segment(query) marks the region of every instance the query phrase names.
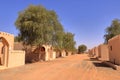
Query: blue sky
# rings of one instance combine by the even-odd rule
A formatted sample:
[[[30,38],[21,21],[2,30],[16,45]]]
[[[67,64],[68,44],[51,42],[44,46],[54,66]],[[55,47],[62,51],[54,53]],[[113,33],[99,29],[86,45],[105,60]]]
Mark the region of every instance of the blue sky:
[[[14,34],[15,35],[17,35],[18,31],[16,29],[14,24],[18,16],[18,13],[26,8],[31,4],[38,5],[42,5],[47,8],[47,9],[56,11],[57,15],[58,14],[60,22],[61,22],[64,27],[65,31],[67,31],[71,32],[75,34],[75,40],[77,44],[76,46],[80,45],[81,44],[85,44],[89,47],[87,48],[91,48],[100,44],[104,42],[104,40],[103,36],[105,33],[105,28],[109,26],[110,25],[112,20],[117,18],[120,19],[120,0],[1,0],[0,3],[0,31],[2,31]]]

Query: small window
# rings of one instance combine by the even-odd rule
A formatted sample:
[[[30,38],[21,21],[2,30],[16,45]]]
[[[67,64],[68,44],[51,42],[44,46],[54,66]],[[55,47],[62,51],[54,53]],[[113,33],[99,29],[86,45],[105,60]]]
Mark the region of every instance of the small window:
[[[110,46],[110,50],[112,51],[112,46]]]

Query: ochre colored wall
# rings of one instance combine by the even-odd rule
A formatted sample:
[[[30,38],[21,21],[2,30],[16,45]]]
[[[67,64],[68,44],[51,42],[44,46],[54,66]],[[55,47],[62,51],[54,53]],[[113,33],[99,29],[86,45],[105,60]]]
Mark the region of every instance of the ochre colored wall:
[[[1,54],[2,50],[3,44],[4,43],[0,42],[0,65],[3,65],[4,63],[4,58],[2,57],[4,57],[2,53]]]
[[[64,57],[66,56],[66,54],[65,50],[62,50],[61,52],[61,56]]]
[[[58,58],[62,56],[61,51],[56,51],[56,58]]]
[[[16,51],[11,51],[9,55],[8,63],[8,67],[13,67],[20,66],[25,64],[25,52],[20,50],[21,51],[18,50],[14,50]]]
[[[93,47],[92,49],[89,49],[88,53],[89,51],[89,56],[92,57],[96,56],[95,55],[95,52]]]
[[[109,59],[109,58],[108,45],[106,45],[102,44],[98,46],[98,49],[99,59],[102,60],[108,61]]]
[[[3,60],[2,64],[3,62],[2,66],[8,66],[8,59],[10,52],[8,51],[12,51],[14,46],[14,35],[4,32],[0,32],[0,36],[1,44],[2,42],[4,46],[0,45],[0,48],[4,47],[3,48],[4,53],[3,53],[2,57],[0,57],[1,60],[3,57]],[[2,53],[1,51],[0,54]]]
[[[52,60],[53,56],[53,50],[51,45],[43,45],[43,46],[45,49],[45,61]]]
[[[110,55],[109,56],[111,62],[116,64],[120,65],[120,35],[118,35],[114,37],[108,41],[109,51]]]
[[[97,59],[99,55],[98,54],[98,47],[95,47],[94,49],[95,53],[95,57],[97,57]]]
[[[56,52],[54,50],[53,53],[51,60],[57,59],[56,58]]]
[[[92,57],[92,49],[89,49],[88,51],[89,57]]]
[[[50,45],[41,45],[43,46],[33,47],[36,49],[33,49],[33,51],[29,53],[26,53],[26,57],[25,55],[26,59],[25,58],[26,62],[34,62],[35,60],[35,62],[40,60],[43,61],[41,60],[45,61],[52,60],[56,58],[56,52],[52,51],[54,50],[52,46]],[[42,48],[44,48],[44,51],[42,51]]]
[[[0,43],[0,52],[1,50],[2,45],[4,47],[2,48],[4,52],[3,57],[4,55],[3,59],[3,63],[5,64],[1,65],[0,66],[9,67],[14,67],[22,65],[26,64],[25,63],[25,52],[23,51],[14,51],[14,35],[4,32],[0,32],[0,38],[2,41]]]
[[[14,50],[24,50],[24,47],[22,42],[14,42]],[[27,47],[28,47],[28,46],[27,45]]]
[[[70,51],[68,51],[68,56],[72,55],[72,52]]]
[[[92,47],[91,52],[93,58],[94,56],[94,49]]]

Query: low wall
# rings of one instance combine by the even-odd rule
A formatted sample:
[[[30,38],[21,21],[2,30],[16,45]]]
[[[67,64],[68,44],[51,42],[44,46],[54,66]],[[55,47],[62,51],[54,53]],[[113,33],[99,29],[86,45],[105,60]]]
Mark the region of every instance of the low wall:
[[[13,67],[20,66],[25,64],[25,52],[20,50],[13,50],[15,51],[11,51],[9,54],[8,63],[8,67]]]
[[[68,53],[68,56],[72,55],[72,52],[70,50]]]
[[[62,53],[59,51],[57,51],[56,54],[56,58],[62,57]]]
[[[28,53],[26,54],[25,55],[25,61],[26,63],[30,63],[39,61],[39,53]]]
[[[57,52],[53,51],[53,59],[56,59],[56,53]]]
[[[45,61],[53,60],[57,58],[56,57],[57,53],[54,51],[50,52],[46,52]]]
[[[61,51],[61,56],[64,57],[66,56],[66,52],[64,51],[65,50]]]

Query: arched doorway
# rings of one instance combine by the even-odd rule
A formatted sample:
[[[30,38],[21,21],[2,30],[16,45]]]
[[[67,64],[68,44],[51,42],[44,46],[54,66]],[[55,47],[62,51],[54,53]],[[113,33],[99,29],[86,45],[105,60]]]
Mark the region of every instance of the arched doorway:
[[[7,66],[8,51],[9,45],[6,39],[2,37],[0,37],[0,65],[3,66]]]
[[[45,47],[40,47],[39,58],[41,60],[45,61]]]

